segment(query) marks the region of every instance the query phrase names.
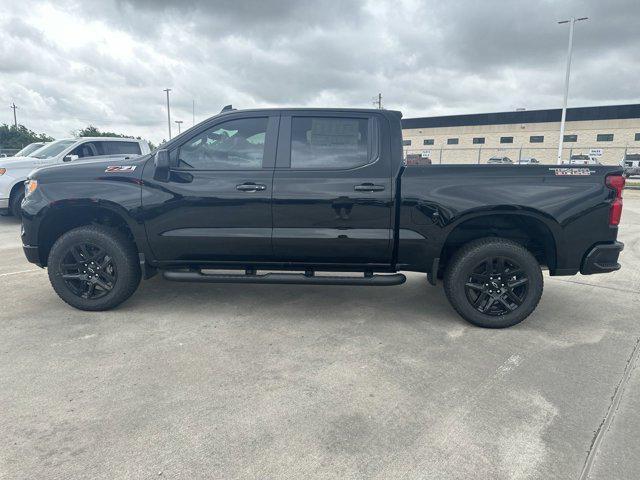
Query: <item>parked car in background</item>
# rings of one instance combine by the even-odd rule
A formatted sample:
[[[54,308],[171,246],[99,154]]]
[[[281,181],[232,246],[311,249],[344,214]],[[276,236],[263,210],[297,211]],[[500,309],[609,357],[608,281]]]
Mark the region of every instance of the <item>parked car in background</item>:
[[[621,166],[622,166],[624,170],[624,174],[627,178],[633,175],[640,175],[640,154],[626,154],[621,162]]]
[[[505,156],[506,157],[492,157],[486,162],[489,164],[513,164],[513,162],[510,158]]]
[[[12,214],[20,217],[20,207],[24,194],[24,182],[31,171],[40,167],[74,161],[99,158],[105,160],[130,158],[149,153],[150,149],[146,141],[127,138],[105,137],[83,137],[57,140],[39,148],[27,156],[20,156],[8,157],[0,160],[0,214]]]
[[[49,142],[35,142],[30,144],[29,144],[15,154],[14,157],[18,157],[27,156],[39,149],[45,145],[45,143],[51,143]]]
[[[587,154],[573,154],[568,161],[563,161],[563,164],[576,165],[601,165],[601,163],[594,157]]]
[[[428,157],[424,157],[420,154],[407,154],[406,157],[405,163],[407,166],[424,165],[432,165],[432,160]]]
[[[540,163],[536,158],[532,157],[523,157],[518,160],[518,164],[523,165],[536,165]]]

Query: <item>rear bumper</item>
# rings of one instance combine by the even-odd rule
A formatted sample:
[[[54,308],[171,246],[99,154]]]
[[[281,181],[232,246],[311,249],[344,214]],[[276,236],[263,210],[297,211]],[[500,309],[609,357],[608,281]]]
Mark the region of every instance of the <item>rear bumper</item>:
[[[618,262],[619,253],[624,249],[624,244],[620,242],[614,242],[609,244],[603,244],[597,245],[590,250],[584,258],[580,270],[582,274],[587,275],[599,273],[606,273],[615,271],[620,269],[621,266]]]
[[[4,215],[9,213],[9,199],[7,198],[0,198],[0,214]]]

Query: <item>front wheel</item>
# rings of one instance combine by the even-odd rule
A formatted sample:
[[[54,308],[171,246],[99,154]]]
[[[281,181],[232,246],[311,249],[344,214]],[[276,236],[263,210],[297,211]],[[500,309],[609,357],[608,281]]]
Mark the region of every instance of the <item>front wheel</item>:
[[[470,242],[459,249],[453,256],[445,273],[444,284],[446,294],[454,309],[466,320],[475,325],[487,328],[504,328],[518,324],[530,315],[535,309],[541,297],[543,289],[543,279],[540,266],[534,256],[520,244],[509,240],[497,238],[487,238]]]
[[[96,311],[108,310],[117,306],[130,297],[138,287],[141,277],[141,273],[134,244],[123,234],[117,230],[98,225],[79,227],[63,234],[55,243],[51,249],[48,260],[48,273],[51,284],[60,298],[70,305],[81,310]]]

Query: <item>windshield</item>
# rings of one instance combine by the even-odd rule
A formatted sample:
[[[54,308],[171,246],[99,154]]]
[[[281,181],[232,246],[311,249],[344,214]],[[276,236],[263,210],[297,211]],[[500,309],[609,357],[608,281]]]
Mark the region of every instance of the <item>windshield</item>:
[[[15,154],[14,156],[18,157],[19,156],[26,156],[38,149],[42,147],[45,143],[33,143],[28,145]]]
[[[59,140],[51,143],[43,147],[36,152],[32,157],[40,159],[44,159],[53,157],[59,154],[65,149],[77,141],[75,140]]]

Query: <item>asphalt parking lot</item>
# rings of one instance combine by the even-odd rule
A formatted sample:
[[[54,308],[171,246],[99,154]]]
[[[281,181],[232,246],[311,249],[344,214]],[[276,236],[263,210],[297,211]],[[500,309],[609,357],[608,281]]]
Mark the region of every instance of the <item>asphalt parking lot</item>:
[[[545,278],[545,292],[538,310],[521,325],[497,332],[469,326],[451,310],[440,288],[429,287],[423,275],[410,274],[404,286],[381,288],[347,287],[177,284],[157,278],[144,282],[133,298],[115,311],[100,313],[78,312],[60,301],[49,285],[46,272],[26,262],[21,251],[18,221],[0,216],[0,433],[0,479],[64,478],[119,479],[166,478],[273,479],[277,478],[394,479],[490,478],[495,479],[640,479],[640,373],[637,360],[640,324],[640,191],[626,191],[620,239],[627,244],[621,259],[624,269],[611,275]]]

